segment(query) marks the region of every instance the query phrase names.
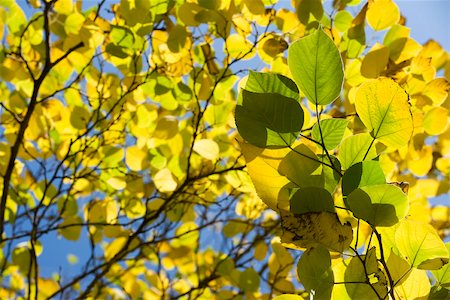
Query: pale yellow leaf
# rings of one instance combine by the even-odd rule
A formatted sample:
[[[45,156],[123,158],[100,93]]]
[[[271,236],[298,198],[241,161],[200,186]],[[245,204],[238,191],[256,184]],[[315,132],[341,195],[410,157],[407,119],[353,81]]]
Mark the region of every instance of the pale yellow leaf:
[[[219,156],[219,148],[218,144],[214,141],[209,139],[199,139],[201,140],[196,140],[192,149],[196,152],[201,156],[209,160],[217,160]]]
[[[153,177],[153,181],[157,189],[161,192],[165,193],[172,192],[176,190],[178,184],[171,172],[168,168],[164,168],[156,173]]]

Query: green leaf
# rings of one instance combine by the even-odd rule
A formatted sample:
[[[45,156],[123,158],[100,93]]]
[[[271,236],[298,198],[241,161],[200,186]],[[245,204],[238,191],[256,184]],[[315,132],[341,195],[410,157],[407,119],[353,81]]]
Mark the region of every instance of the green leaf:
[[[81,234],[81,231],[83,222],[81,218],[77,216],[73,216],[75,217],[69,217],[64,220],[60,225],[59,228],[59,232],[62,236],[68,240],[74,241],[78,240]]]
[[[331,193],[333,193],[340,178],[336,172],[328,166],[323,165],[322,162],[330,164],[326,156],[318,156],[304,144],[300,144],[294,148],[294,151],[289,151],[281,161],[278,167],[278,170],[280,174],[285,176],[298,187],[302,188],[305,187],[317,187],[324,188]],[[333,164],[340,170],[340,166],[338,161],[336,158],[332,157]]]
[[[330,298],[334,283],[334,278],[333,271],[331,267],[331,257],[329,252],[323,245],[318,245],[317,247],[309,249],[301,257],[297,265],[297,273],[300,281],[308,292],[314,291],[314,299],[328,299]]]
[[[239,281],[239,285],[244,291],[249,292],[255,292],[257,291],[259,287],[260,279],[258,273],[254,270],[255,269],[249,268],[240,274]]]
[[[449,261],[449,252],[444,243],[439,236],[434,228],[429,224],[409,219],[405,219],[400,224],[395,234],[395,240],[397,248],[401,255],[410,265],[419,269],[432,270],[436,270],[440,268]]]
[[[343,140],[340,147],[339,156],[339,160],[342,164],[342,168],[345,170],[357,163],[366,160],[370,160],[376,157],[377,155],[375,147],[372,146],[373,138],[367,133],[363,133],[359,134],[353,135]]]
[[[445,289],[450,289],[450,264],[448,263],[441,268],[441,269],[432,271],[433,276],[436,278],[437,284],[437,285],[447,288]],[[450,242],[447,242],[445,245],[447,249],[447,250],[450,254]]]
[[[390,78],[381,78],[380,79],[372,80],[362,84],[357,91],[355,103],[357,113],[361,120],[371,133],[372,137],[379,140],[387,146],[397,149],[407,144],[412,135],[413,127],[412,115],[410,110],[409,97],[405,90]]]
[[[133,33],[129,28],[113,25],[111,27],[110,38],[111,40],[115,45],[127,48],[132,48],[134,44],[135,40]]]
[[[360,257],[353,257],[348,264],[344,276],[345,282],[350,282],[344,285],[351,299],[381,299],[377,296],[380,295],[382,300],[387,293],[387,287],[385,275],[379,268],[376,256],[376,248],[372,247],[367,253],[367,254]],[[375,282],[371,283],[372,287],[366,281],[366,276]],[[356,282],[362,282],[359,284]]]
[[[298,89],[295,83],[291,79],[280,74],[256,72],[250,71],[245,87],[245,90],[252,92],[259,93],[276,93],[295,100],[299,101],[300,98]]]
[[[342,60],[339,51],[333,42],[325,33],[321,28],[312,34],[301,39],[295,42],[289,47],[288,54],[288,64],[295,82],[308,99],[312,104],[325,105],[331,103],[338,97],[341,91],[344,76]]]
[[[321,211],[335,212],[334,204],[333,199],[329,191],[325,189],[317,187],[307,187],[298,189],[292,196],[290,200],[290,209],[292,213],[297,214],[301,214],[311,212],[323,212]]]
[[[365,162],[360,162],[350,167],[344,174],[342,178],[342,187],[343,195],[347,196],[357,188],[366,186],[373,185],[385,184],[386,182],[384,173],[380,165],[379,161],[363,161]]]
[[[245,140],[254,145],[260,147],[268,147],[272,146],[279,147],[286,147],[292,145],[296,139],[303,125],[303,111],[299,103],[295,100],[279,94],[271,93],[255,93],[244,90],[242,92],[242,105],[237,105],[235,115],[237,128],[240,134]]]
[[[406,216],[409,207],[407,198],[400,188],[389,184],[382,184],[380,185],[372,185],[358,188],[351,193],[348,197],[347,202],[355,217],[360,218],[372,225],[377,226],[393,226]]]
[[[311,133],[313,138],[317,141],[321,142],[323,137],[323,142],[327,150],[331,150],[335,148],[341,141],[348,124],[348,120],[344,119],[325,119],[320,121],[320,129],[319,127],[319,123],[316,123],[313,128]]]

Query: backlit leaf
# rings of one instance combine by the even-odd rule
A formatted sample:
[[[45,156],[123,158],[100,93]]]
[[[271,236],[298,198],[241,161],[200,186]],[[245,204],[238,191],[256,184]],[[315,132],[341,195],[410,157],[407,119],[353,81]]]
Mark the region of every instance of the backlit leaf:
[[[209,139],[200,139],[195,141],[193,148],[193,150],[203,157],[209,160],[216,160],[219,156],[219,148],[218,144],[214,141]]]
[[[256,93],[274,93],[282,95],[286,97],[294,99],[298,101],[300,97],[297,86],[291,79],[280,74],[272,73],[266,73],[256,72],[250,71],[248,78],[245,85],[245,90]]]
[[[379,297],[384,298],[387,293],[387,282],[384,273],[379,268],[375,249],[374,247],[369,250],[365,256],[361,257],[353,257],[348,264],[344,276],[345,282],[348,282],[345,287],[350,299],[379,299]],[[377,281],[371,283],[367,283],[366,276],[370,279],[371,278]]]
[[[397,248],[401,255],[410,265],[419,269],[432,270],[436,270],[440,268],[449,261],[449,253],[444,243],[437,234],[435,229],[429,224],[412,220],[404,219],[400,224],[395,234],[395,240]]]
[[[237,105],[235,113],[237,127],[239,132],[244,139],[255,146],[262,147],[274,146],[279,147],[286,147],[291,145],[296,139],[303,125],[303,111],[298,101],[279,94],[271,93],[255,93],[244,90],[242,92],[242,105]]]
[[[437,285],[440,286],[447,288],[445,289],[450,289],[450,264],[448,263],[441,268],[437,270],[433,270],[432,273],[434,277],[437,281]],[[445,245],[449,253],[450,253],[450,242],[447,242]]]
[[[347,196],[357,188],[372,185],[385,184],[386,182],[385,176],[383,171],[378,161],[364,161],[353,165],[345,172],[342,181],[342,191],[344,196]]]
[[[349,207],[356,217],[364,220],[370,224],[376,226],[391,226],[396,224],[406,216],[409,207],[407,198],[400,188],[387,184],[382,184],[380,185],[371,185],[358,188],[349,194],[347,201]]]
[[[84,16],[78,13],[71,13],[67,18],[64,24],[64,28],[67,34],[78,34],[83,25],[85,19]]]
[[[423,125],[426,132],[430,135],[438,135],[444,132],[447,127],[449,114],[449,110],[443,107],[434,107],[426,113],[423,121]]]
[[[329,251],[323,245],[318,245],[317,247],[309,249],[302,255],[297,265],[297,273],[300,281],[309,292],[314,291],[314,297],[328,299],[330,298],[334,282],[334,278],[333,271],[331,267],[331,259]]]
[[[417,299],[423,300],[428,299],[428,295],[430,291],[430,282],[428,278],[425,270],[420,270],[415,268],[411,268],[407,261],[403,259],[394,253],[391,252],[387,262],[387,265],[390,271],[392,278],[396,284],[394,288],[394,292],[396,296],[400,299]]]
[[[341,58],[338,50],[332,41],[322,29],[318,29],[313,33],[295,42],[289,47],[288,56],[288,61],[290,70],[295,81],[299,88],[313,104],[324,105],[328,104],[334,101],[340,94],[343,82],[343,67]]]
[[[316,141],[323,142],[327,150],[331,150],[335,148],[341,141],[348,124],[348,120],[344,119],[325,119],[320,121],[320,130],[318,123],[315,124],[311,132],[312,136]]]
[[[131,146],[126,149],[126,163],[131,170],[135,171],[139,171],[143,170],[147,165],[148,167],[148,152],[146,148],[142,149],[135,145],[136,146]]]
[[[347,169],[353,165],[359,162],[366,160],[370,160],[376,157],[377,155],[375,147],[372,144],[374,139],[367,133],[363,133],[350,136],[343,140],[340,147],[339,158],[343,169]]]
[[[413,129],[412,114],[411,116],[408,94],[396,83],[392,80],[387,78],[380,78],[380,79],[369,81],[363,84],[358,90],[356,96],[356,110],[361,120],[371,133],[372,137],[384,143],[386,146],[396,148],[406,145],[411,137]]]
[[[374,0],[369,2],[367,13],[367,21],[370,26],[375,30],[383,30],[393,25],[399,21],[400,17],[400,13],[399,9],[395,3],[391,0]]]
[[[255,292],[259,289],[260,279],[258,274],[254,269],[250,268],[248,268],[241,273],[239,279],[239,285],[244,291],[249,292]]]
[[[376,44],[366,55],[362,60],[361,69],[361,73],[364,77],[369,78],[378,78],[382,72],[386,68],[389,58],[389,48],[385,46],[379,45],[381,44]]]
[[[290,198],[290,211],[295,214],[301,214],[311,212],[321,212],[326,211],[331,212],[335,212],[333,199],[330,193],[326,190],[322,188],[314,187],[299,188]]]
[[[257,147],[247,143],[240,143],[241,149],[247,163],[247,168],[258,195],[261,200],[272,209],[276,211],[280,209],[288,209],[289,203],[289,190],[288,192],[289,183],[292,188],[296,186],[290,183],[289,179],[279,173],[278,169],[281,162],[289,151],[289,148],[279,149],[265,149]]]
[[[159,191],[165,193],[174,191],[177,187],[178,184],[170,170],[168,168],[164,168],[156,173],[153,177],[153,180],[156,187]]]

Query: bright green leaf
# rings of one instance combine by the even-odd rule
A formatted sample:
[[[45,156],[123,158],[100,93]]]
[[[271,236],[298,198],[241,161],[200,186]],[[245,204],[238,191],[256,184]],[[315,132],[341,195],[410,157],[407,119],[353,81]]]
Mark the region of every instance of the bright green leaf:
[[[339,51],[333,42],[325,33],[321,28],[312,34],[301,39],[295,42],[289,47],[288,58],[288,63],[294,80],[300,89],[313,104],[324,105],[331,103],[338,97],[341,91],[344,76],[342,60]]]
[[[449,263],[445,264],[442,268],[437,270],[433,270],[432,273],[436,280],[438,285],[447,288],[445,289],[450,289],[450,265]],[[449,253],[450,253],[450,242],[447,242],[445,245]]]
[[[440,268],[449,261],[449,252],[434,228],[429,224],[418,221],[408,219],[404,219],[400,224],[395,234],[395,240],[397,248],[401,255],[410,265],[419,269],[432,270],[436,270]]]
[[[250,71],[245,87],[245,90],[252,92],[259,93],[274,93],[282,95],[286,97],[294,99],[298,101],[300,99],[298,89],[295,83],[291,79],[280,74],[256,72]]]
[[[355,190],[349,195],[347,200],[349,207],[356,217],[364,220],[374,226],[393,226],[406,216],[409,207],[407,198],[400,188],[389,184],[382,184],[380,185],[372,185],[361,187]]]
[[[365,161],[352,165],[344,174],[342,181],[342,191],[344,196],[347,196],[357,188],[372,185],[384,184],[386,182],[384,173],[378,161]]]
[[[352,135],[343,140],[340,147],[339,156],[339,160],[342,164],[342,168],[345,170],[357,163],[366,160],[370,160],[376,157],[377,155],[375,147],[372,144],[374,139],[367,133],[362,133],[360,134]]]
[[[322,139],[327,150],[331,150],[335,148],[341,141],[343,137],[345,129],[346,129],[348,124],[348,120],[344,119],[325,119],[320,121],[320,129],[319,127],[319,123],[316,123],[313,128],[311,133],[313,138],[317,141],[322,142]]]

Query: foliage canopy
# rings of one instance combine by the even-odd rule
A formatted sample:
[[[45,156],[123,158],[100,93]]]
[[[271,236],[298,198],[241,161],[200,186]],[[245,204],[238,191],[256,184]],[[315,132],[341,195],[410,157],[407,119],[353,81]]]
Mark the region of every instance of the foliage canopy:
[[[449,250],[450,206],[433,203],[433,197],[448,197],[450,182],[450,150],[449,101],[450,55],[433,39],[422,45],[412,39],[398,8],[392,0],[347,1],[293,0],[291,4],[274,0],[153,0],[86,3],[67,0],[30,1],[26,3],[4,0],[0,2],[0,72],[1,116],[0,165],[2,194],[0,200],[0,298],[48,299],[52,298],[89,299],[303,299],[312,295],[318,299],[386,299],[445,298],[450,288]]]

